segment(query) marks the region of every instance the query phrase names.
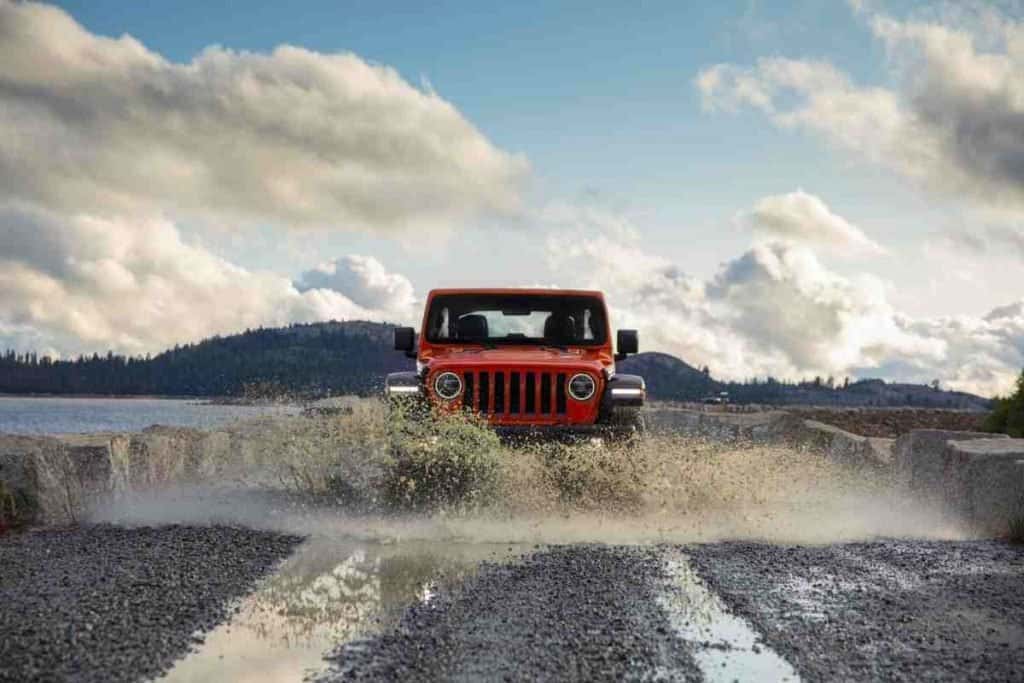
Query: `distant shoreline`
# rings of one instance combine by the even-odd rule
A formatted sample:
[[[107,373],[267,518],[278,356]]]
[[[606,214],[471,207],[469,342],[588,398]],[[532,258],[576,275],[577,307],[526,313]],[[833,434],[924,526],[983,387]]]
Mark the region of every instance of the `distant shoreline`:
[[[0,398],[19,398],[26,399],[41,398],[94,399],[129,399],[152,400],[190,400],[208,402],[218,402],[224,400],[226,397],[190,396],[155,395],[128,394],[130,395],[114,394],[71,394],[35,393],[6,393],[0,392]]]
[[[73,399],[92,400],[103,399],[126,400],[161,400],[190,401],[198,404],[257,407],[264,406],[281,406],[296,405],[304,402],[293,399],[254,399],[242,397],[216,396],[160,395],[151,395],[131,394],[127,395],[113,394],[60,394],[44,393],[16,394],[0,392],[0,399],[8,398],[15,399]]]

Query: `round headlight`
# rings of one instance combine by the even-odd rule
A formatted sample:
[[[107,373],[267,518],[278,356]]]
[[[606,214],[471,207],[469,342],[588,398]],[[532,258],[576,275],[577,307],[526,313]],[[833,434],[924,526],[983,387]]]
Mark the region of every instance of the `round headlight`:
[[[590,399],[594,394],[596,390],[596,384],[593,378],[587,374],[580,373],[575,375],[569,380],[568,387],[568,392],[573,399],[580,401],[585,401]]]
[[[446,400],[451,400],[457,397],[462,391],[462,381],[457,374],[450,372],[443,372],[436,377],[434,381],[434,389],[438,396]]]

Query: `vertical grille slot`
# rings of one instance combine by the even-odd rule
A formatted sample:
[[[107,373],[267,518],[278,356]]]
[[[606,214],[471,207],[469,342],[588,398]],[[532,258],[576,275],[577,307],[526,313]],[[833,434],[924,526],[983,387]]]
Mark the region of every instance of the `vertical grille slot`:
[[[480,413],[486,413],[490,411],[491,407],[491,399],[490,390],[491,386],[490,377],[490,373],[481,371],[478,375],[479,394],[478,409]]]
[[[522,378],[521,373],[517,372],[510,373],[510,412],[513,414],[518,414],[522,412]]]
[[[523,410],[524,413],[536,413],[536,391],[537,385],[535,373],[525,373],[525,406]]]
[[[475,373],[467,372],[463,375],[464,383],[463,406],[466,410],[472,411],[475,407],[474,374]]]
[[[556,388],[556,413],[565,415],[567,411],[566,384],[566,375],[561,373],[557,375]]]
[[[507,404],[506,399],[506,393],[505,374],[502,372],[496,372],[494,376],[494,392],[493,413],[505,413]]]
[[[549,373],[541,373],[540,392],[540,414],[548,414],[552,412],[552,387],[551,382],[552,378]]]

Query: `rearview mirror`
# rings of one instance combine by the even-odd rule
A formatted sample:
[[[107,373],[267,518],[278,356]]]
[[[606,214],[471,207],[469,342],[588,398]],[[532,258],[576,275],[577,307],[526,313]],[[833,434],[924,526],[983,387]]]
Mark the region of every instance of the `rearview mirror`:
[[[629,354],[634,354],[638,352],[638,335],[636,330],[631,330],[623,329],[618,331],[617,336],[617,347],[616,360],[622,360]]]
[[[410,327],[396,327],[394,330],[394,346],[395,350],[405,352],[407,355],[413,352],[415,347],[415,330]]]

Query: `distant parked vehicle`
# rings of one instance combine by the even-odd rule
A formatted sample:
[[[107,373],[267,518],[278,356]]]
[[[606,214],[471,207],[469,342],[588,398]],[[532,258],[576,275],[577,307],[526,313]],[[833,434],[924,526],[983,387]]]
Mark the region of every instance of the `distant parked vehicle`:
[[[480,415],[501,432],[590,433],[621,437],[642,433],[644,426],[641,410],[647,394],[643,377],[617,373],[615,362],[639,350],[636,330],[618,330],[615,351],[603,295],[596,291],[540,289],[443,289],[429,292],[420,335],[407,326],[395,329],[395,348],[417,359],[417,371],[388,374],[385,391],[389,399],[421,401],[442,411],[464,410]]]

